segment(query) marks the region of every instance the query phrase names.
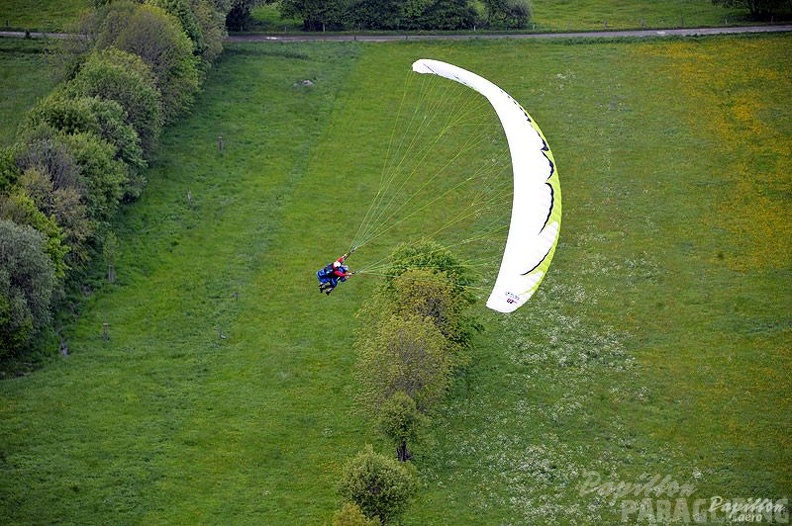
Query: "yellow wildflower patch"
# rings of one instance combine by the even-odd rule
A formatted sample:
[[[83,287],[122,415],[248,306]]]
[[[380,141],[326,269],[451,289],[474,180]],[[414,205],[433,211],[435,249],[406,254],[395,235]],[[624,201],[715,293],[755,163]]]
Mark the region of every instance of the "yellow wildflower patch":
[[[686,125],[710,147],[706,154],[719,159],[721,164],[708,177],[718,194],[707,198],[716,204],[703,216],[711,227],[725,229],[733,238],[727,263],[735,270],[788,268],[792,260],[792,197],[792,133],[789,109],[792,104],[792,82],[787,57],[792,56],[792,38],[769,38],[765,39],[709,39],[702,41],[671,42],[666,45],[639,47],[640,53],[659,56],[666,60],[657,61],[668,69],[661,74],[673,81],[680,95],[677,100],[686,107]]]

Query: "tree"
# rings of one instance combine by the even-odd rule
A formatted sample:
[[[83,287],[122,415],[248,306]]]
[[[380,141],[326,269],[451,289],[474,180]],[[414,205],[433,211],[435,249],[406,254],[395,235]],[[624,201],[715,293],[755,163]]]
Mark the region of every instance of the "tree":
[[[515,0],[509,4],[509,8],[506,14],[505,23],[506,27],[510,29],[525,29],[532,17],[532,8],[530,3],[526,0]]]
[[[4,195],[0,193],[0,219],[8,220],[20,225],[27,225],[34,228],[45,236],[46,240],[44,249],[52,261],[55,277],[60,280],[64,278],[69,267],[65,258],[69,251],[69,247],[66,243],[66,236],[53,215],[47,216],[38,208],[35,202],[26,192],[25,188],[21,186],[16,186],[11,193]]]
[[[423,269],[435,272],[444,272],[453,285],[456,293],[465,301],[472,303],[475,299],[465,290],[472,283],[469,271],[449,249],[429,239],[420,239],[413,242],[400,244],[393,252],[390,257],[391,264],[385,272],[386,286],[392,286],[393,280],[408,270]]]
[[[397,457],[401,462],[405,462],[411,458],[408,448],[408,443],[417,440],[420,428],[426,423],[426,417],[420,413],[414,400],[404,392],[400,391],[391,396],[382,407],[379,419],[380,428],[384,435],[396,445]]]
[[[513,29],[521,29],[526,27],[531,18],[532,14],[531,4],[526,0],[483,0],[487,18],[487,23],[492,26]]]
[[[303,20],[303,29],[307,31],[321,31],[329,28],[338,27],[342,27],[347,4],[346,0],[281,0],[279,5],[280,13],[282,18],[297,18]]]
[[[155,79],[156,85],[162,96],[162,109],[165,123],[173,122],[191,106],[199,89],[198,59],[193,55],[193,45],[182,29],[178,20],[161,8],[151,5],[134,3],[122,1],[113,3],[101,9],[95,20],[96,27],[90,32],[94,35],[96,49],[101,50],[115,48],[137,55],[150,67]]]
[[[16,155],[13,147],[0,148],[0,192],[11,186],[17,179],[20,173],[20,171],[16,163]]]
[[[53,215],[63,229],[71,248],[69,262],[78,264],[87,260],[86,244],[93,236],[100,225],[109,221],[117,209],[128,174],[126,165],[115,158],[116,150],[112,145],[93,134],[84,132],[68,134],[55,130],[45,122],[31,130],[24,130],[21,135],[16,162],[22,174],[18,183],[33,200],[38,208],[48,216]]]
[[[116,49],[109,49],[90,54],[71,81],[64,86],[64,94],[73,97],[94,97],[117,102],[126,113],[126,120],[135,130],[139,138],[144,158],[149,160],[153,159],[161,133],[163,122],[162,98],[150,68],[136,55]]]
[[[401,23],[403,28],[409,30],[421,29],[423,25],[422,24],[423,16],[426,9],[432,2],[432,0],[405,0],[402,9],[402,21]]]
[[[128,171],[126,165],[115,158],[115,147],[92,133],[76,133],[62,136],[63,142],[79,167],[79,187],[89,215],[93,220],[102,223],[106,223],[114,216],[123,195],[123,190],[127,181]]]
[[[785,9],[787,10],[792,9],[792,1],[788,0],[712,0],[713,5],[720,5],[727,8],[743,8],[748,10],[752,18],[759,19],[770,19],[776,14]]]
[[[22,174],[18,176],[17,184],[21,190],[33,200],[37,208],[47,216],[53,216],[58,224],[63,230],[67,244],[70,248],[67,259],[69,265],[82,263],[87,260],[86,244],[95,231],[96,225],[88,216],[88,212],[83,200],[80,184],[79,166],[56,130],[46,124],[41,124],[33,129],[24,128],[15,147],[14,160],[17,170]]]
[[[459,349],[469,348],[474,333],[482,330],[481,325],[472,317],[466,314],[467,309],[475,303],[475,297],[468,291],[472,281],[468,268],[460,262],[450,250],[428,239],[422,239],[414,242],[399,245],[390,256],[391,265],[385,270],[385,286],[379,294],[384,297],[384,301],[377,299],[376,310],[389,310],[398,314],[411,312],[417,315],[430,317],[446,338]]]
[[[453,347],[452,351],[456,352],[471,347],[474,333],[480,329],[480,325],[466,313],[471,304],[464,288],[461,292],[448,277],[446,272],[441,272],[421,268],[407,271],[396,277],[385,291],[387,302],[394,314],[401,316],[415,315],[431,320],[437,328]]]
[[[85,247],[95,230],[94,224],[88,217],[87,210],[76,187],[72,186],[55,187],[49,175],[37,167],[30,167],[23,172],[18,182],[19,191],[30,198],[38,209],[46,216],[54,219],[63,234],[63,242],[68,251],[64,256],[64,265],[68,267],[74,263],[78,264],[87,261],[88,255]],[[35,223],[31,225],[39,229]]]
[[[226,15],[225,20],[225,27],[230,30],[235,30],[240,31],[246,29],[252,18],[252,9],[258,5],[269,3],[273,3],[274,0],[233,0],[225,11]]]
[[[147,0],[149,4],[154,5],[163,9],[178,19],[183,30],[193,44],[193,54],[201,58],[201,69],[205,70],[209,68],[214,60],[222,53],[222,41],[225,34],[225,13],[218,12],[215,7],[206,0]]]
[[[128,197],[137,198],[146,182],[142,172],[147,166],[137,132],[126,120],[126,113],[120,105],[113,100],[82,96],[70,97],[63,92],[55,92],[38,103],[28,115],[26,126],[34,127],[44,123],[67,134],[72,134],[82,132],[93,133],[114,146],[116,150],[115,158],[121,161],[127,166],[129,175],[125,184],[124,194]]]
[[[366,329],[358,339],[358,374],[361,384],[361,398],[374,414],[378,414],[379,407],[397,392],[403,392],[415,400],[420,411],[427,412],[445,396],[449,384],[453,361],[446,340],[431,320],[414,315],[404,316],[384,316]]]
[[[50,306],[55,280],[54,270],[52,262],[45,252],[45,239],[43,235],[30,226],[22,226],[7,220],[0,220],[0,358],[18,354],[28,348],[34,337],[50,322]]]
[[[478,19],[478,15],[475,9],[470,4],[468,0],[435,0],[427,6],[422,18],[422,23],[423,29],[451,30],[470,29],[475,27]]]
[[[374,452],[371,445],[348,462],[344,468],[339,489],[341,496],[356,504],[369,519],[376,517],[385,525],[403,514],[417,490],[417,481],[413,470],[393,459]]]
[[[403,14],[402,3],[400,0],[357,0],[349,6],[345,20],[350,25],[359,29],[369,29],[378,30],[399,29]]]

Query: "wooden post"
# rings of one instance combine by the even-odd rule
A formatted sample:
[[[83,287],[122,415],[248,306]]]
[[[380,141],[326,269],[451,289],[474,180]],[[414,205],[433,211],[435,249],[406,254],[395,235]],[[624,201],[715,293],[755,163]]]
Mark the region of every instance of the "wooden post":
[[[222,155],[224,150],[224,143],[222,135],[217,137],[218,152]]]

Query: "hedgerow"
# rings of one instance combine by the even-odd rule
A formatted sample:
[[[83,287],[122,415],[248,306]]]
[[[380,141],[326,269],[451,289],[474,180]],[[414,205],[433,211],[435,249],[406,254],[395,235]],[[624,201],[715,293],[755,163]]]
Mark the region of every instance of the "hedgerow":
[[[103,240],[116,238],[109,226],[121,205],[140,196],[145,186],[144,170],[155,157],[163,126],[172,123],[189,111],[199,91],[204,74],[221,52],[225,18],[232,5],[204,0],[152,0],[146,3],[96,1],[77,26],[82,37],[65,42],[59,51],[64,78],[51,94],[39,101],[23,121],[14,144],[0,152],[0,222],[5,250],[0,260],[0,358],[21,357],[35,349],[40,334],[51,329],[52,312],[59,307],[53,299],[65,297],[66,288],[80,289],[92,261],[103,252]]]

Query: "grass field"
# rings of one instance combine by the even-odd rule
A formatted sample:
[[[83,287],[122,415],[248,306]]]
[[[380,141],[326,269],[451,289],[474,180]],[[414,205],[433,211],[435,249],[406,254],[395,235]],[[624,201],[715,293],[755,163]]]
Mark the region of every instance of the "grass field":
[[[0,128],[0,146],[5,146],[11,144],[15,137],[19,120],[41,97],[45,96],[53,89],[55,82],[48,72],[47,65],[43,52],[45,44],[41,41],[33,41],[0,38],[0,120],[3,124]]]
[[[0,381],[0,524],[326,524],[339,503],[335,488],[342,463],[368,443],[387,451],[368,423],[354,411],[354,312],[377,284],[374,278],[350,280],[328,299],[316,293],[314,271],[347,247],[373,192],[398,101],[411,61],[424,56],[456,62],[496,81],[531,111],[551,143],[561,175],[565,213],[560,244],[550,274],[530,303],[513,316],[498,316],[477,305],[486,330],[424,441],[414,450],[423,485],[403,524],[608,524],[643,521],[629,506],[646,497],[660,523],[669,523],[678,491],[618,498],[606,484],[641,483],[659,475],[693,490],[682,500],[690,514],[697,499],[789,498],[792,485],[790,310],[792,303],[790,196],[792,153],[792,38],[771,37],[604,43],[547,42],[234,44],[214,68],[194,114],[169,130],[143,198],[125,209],[117,223],[121,248],[117,283],[96,288],[68,333],[71,353],[27,376]],[[397,230],[378,241],[382,250],[401,239]]]
[[[50,32],[66,30],[72,22],[76,20],[80,13],[89,9],[91,4],[86,0],[0,0],[0,27],[19,30],[42,31]]]

